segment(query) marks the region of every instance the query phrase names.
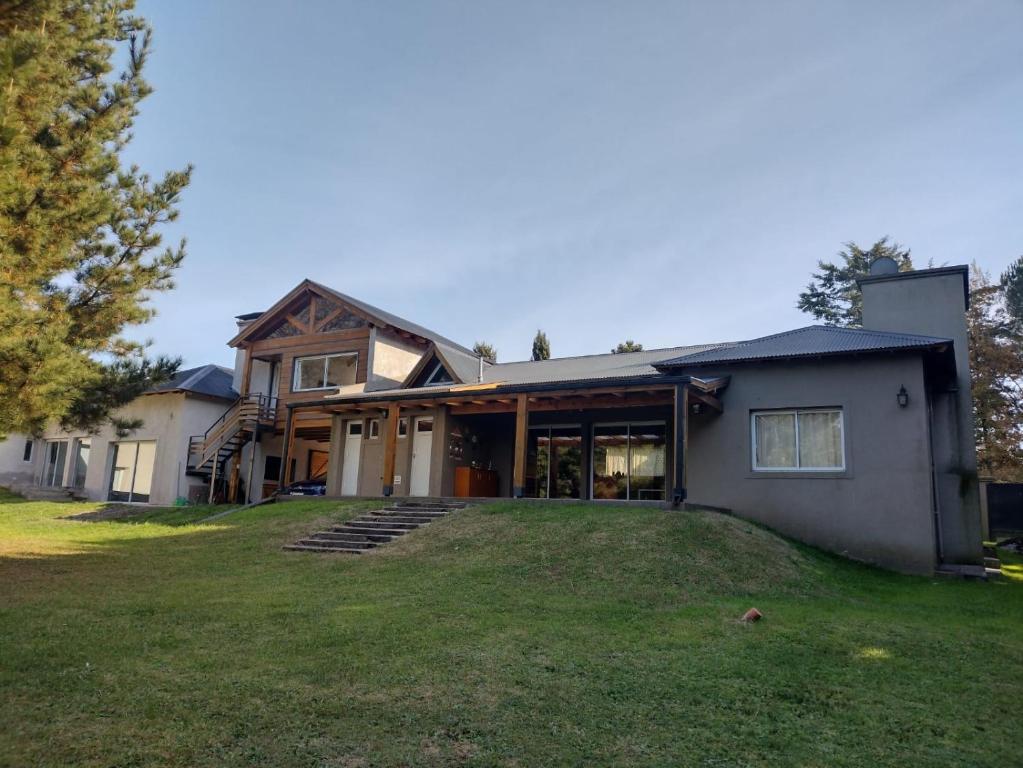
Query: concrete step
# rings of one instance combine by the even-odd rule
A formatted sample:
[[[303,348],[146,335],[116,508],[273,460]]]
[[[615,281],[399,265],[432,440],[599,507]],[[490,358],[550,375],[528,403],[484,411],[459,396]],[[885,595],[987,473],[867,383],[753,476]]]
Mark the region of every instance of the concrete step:
[[[363,550],[356,548],[344,548],[305,543],[307,539],[295,544],[285,545],[283,549],[289,551],[314,552],[329,553],[362,554]]]

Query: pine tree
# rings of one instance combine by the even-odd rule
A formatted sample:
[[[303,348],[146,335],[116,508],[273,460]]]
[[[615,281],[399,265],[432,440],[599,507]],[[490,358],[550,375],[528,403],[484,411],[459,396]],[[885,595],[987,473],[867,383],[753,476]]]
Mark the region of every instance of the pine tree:
[[[474,353],[482,357],[488,362],[493,364],[497,362],[497,350],[492,344],[482,341],[477,341],[474,345],[472,349]]]
[[[531,358],[533,361],[546,360],[550,358],[550,346],[549,341],[546,335],[543,331],[538,329],[533,341]]]
[[[890,257],[898,263],[900,272],[913,269],[910,251],[889,240],[887,236],[877,241],[867,251],[850,241],[838,255],[839,263],[818,261],[818,269],[804,292],[800,293],[797,307],[829,325],[842,326],[859,326],[862,322],[862,298],[855,279],[868,275],[871,262],[883,256]]]
[[[160,227],[176,218],[179,195],[188,183],[192,168],[171,172],[156,182],[137,167],[122,167],[118,156],[130,139],[139,104],[152,90],[141,75],[149,49],[150,29],[144,20],[132,14],[133,0],[39,0],[20,2],[0,1],[0,431],[34,432],[48,421],[66,419],[107,378],[143,377],[135,383],[150,383],[173,367],[173,361],[144,362],[142,347],[119,338],[126,326],[147,322],[154,315],[147,303],[149,293],[172,288],[172,273],[184,257],[184,242],[173,248],[161,248]],[[124,71],[113,74],[114,58],[127,60]],[[105,370],[99,359],[114,360],[120,368]],[[120,404],[107,397],[102,410]]]
[[[967,313],[970,347],[971,383],[978,462],[981,473],[1005,481],[1023,481],[1023,350],[1006,308],[1006,298],[1002,283],[993,283],[988,276],[974,265],[971,276],[970,307]]]
[[[611,350],[613,354],[643,351],[643,344],[634,342],[631,338],[621,343]]]
[[[1023,256],[1021,256],[1001,275],[1001,285],[1004,291],[1005,308],[1017,334],[1023,337]]]

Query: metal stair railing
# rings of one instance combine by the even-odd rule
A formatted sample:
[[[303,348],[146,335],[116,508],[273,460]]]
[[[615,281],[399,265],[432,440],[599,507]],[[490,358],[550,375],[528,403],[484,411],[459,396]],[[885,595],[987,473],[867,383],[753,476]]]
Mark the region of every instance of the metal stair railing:
[[[255,430],[262,426],[271,426],[275,422],[277,398],[262,394],[240,396],[206,431],[202,436],[191,436],[189,442],[188,468],[192,470],[200,470],[212,461],[219,461],[231,454],[237,449],[241,441],[231,442],[242,431],[248,428]],[[197,455],[196,461],[192,463],[192,457]]]

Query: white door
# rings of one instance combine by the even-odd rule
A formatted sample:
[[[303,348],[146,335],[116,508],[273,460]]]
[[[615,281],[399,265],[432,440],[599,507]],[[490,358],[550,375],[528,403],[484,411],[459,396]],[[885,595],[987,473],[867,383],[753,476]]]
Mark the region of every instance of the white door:
[[[363,426],[361,421],[348,421],[347,426],[341,482],[341,495],[355,496],[358,490],[358,478]]]
[[[414,423],[409,492],[410,496],[429,496],[429,488],[430,466],[432,449],[433,417],[417,417]]]

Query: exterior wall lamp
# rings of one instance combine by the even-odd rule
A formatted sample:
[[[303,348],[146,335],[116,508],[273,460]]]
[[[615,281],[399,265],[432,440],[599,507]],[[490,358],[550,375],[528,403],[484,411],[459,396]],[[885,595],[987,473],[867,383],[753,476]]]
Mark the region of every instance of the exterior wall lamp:
[[[905,387],[901,386],[897,394],[897,401],[899,406],[903,408],[907,407],[909,400],[909,396],[907,391]]]

